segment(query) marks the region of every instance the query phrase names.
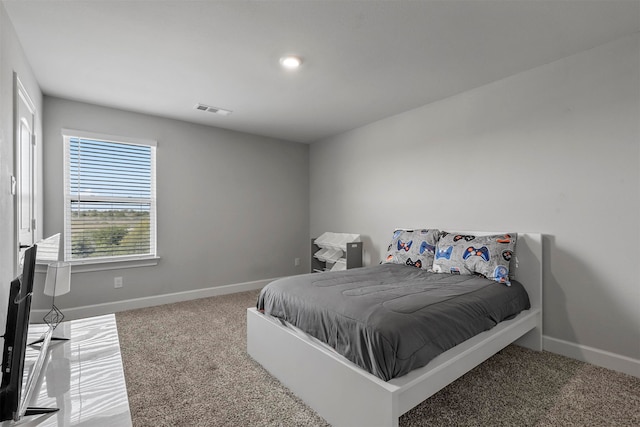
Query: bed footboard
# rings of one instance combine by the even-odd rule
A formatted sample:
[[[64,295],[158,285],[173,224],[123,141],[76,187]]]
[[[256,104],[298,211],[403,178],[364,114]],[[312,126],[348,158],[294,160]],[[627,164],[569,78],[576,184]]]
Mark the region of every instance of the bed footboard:
[[[282,326],[278,320],[262,314],[254,308],[248,308],[247,313],[247,349],[250,356],[333,426],[351,427],[357,425],[388,427],[397,427],[399,417],[508,345],[524,335],[538,333],[537,328],[541,320],[541,311],[537,309],[526,310],[514,319],[502,322],[492,329],[484,332],[460,344],[437,357],[424,367],[417,369],[402,377],[385,382],[347,361],[332,351],[295,332],[290,328]]]

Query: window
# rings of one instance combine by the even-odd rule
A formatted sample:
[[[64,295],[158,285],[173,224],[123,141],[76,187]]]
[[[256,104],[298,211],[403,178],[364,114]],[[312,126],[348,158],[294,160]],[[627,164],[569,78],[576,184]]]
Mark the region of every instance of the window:
[[[94,134],[64,129],[63,133],[65,153],[65,260],[93,262],[137,259],[156,256],[155,141]]]

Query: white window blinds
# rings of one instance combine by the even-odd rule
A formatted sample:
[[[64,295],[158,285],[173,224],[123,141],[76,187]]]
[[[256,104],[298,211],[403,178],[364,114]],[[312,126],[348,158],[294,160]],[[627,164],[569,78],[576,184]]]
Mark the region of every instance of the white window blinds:
[[[63,131],[65,146],[65,260],[73,260],[115,258],[136,258],[156,255],[155,141],[144,141],[93,134],[77,131]]]

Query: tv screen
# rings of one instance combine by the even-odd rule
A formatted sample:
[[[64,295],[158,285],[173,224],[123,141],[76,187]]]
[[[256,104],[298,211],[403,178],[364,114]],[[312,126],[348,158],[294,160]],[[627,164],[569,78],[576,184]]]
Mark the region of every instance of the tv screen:
[[[21,401],[23,376],[27,337],[36,260],[37,244],[25,250],[22,274],[11,282],[6,322],[6,329],[4,335],[4,345],[2,363],[2,380],[0,388],[0,421],[13,419],[18,420],[21,415],[19,411]]]

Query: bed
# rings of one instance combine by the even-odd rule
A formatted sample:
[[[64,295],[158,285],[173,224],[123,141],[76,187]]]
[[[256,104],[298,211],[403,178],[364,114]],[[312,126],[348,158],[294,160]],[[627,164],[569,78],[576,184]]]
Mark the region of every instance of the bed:
[[[399,417],[468,371],[513,342],[538,351],[542,350],[542,238],[540,234],[517,233],[517,254],[510,262],[510,276],[525,288],[531,307],[521,311],[514,317],[500,322],[490,329],[469,338],[440,354],[423,366],[408,372],[398,371],[401,375],[374,372],[349,360],[325,343],[278,318],[263,314],[254,307],[247,310],[247,349],[250,356],[259,363],[330,423],[336,426],[397,426]],[[474,235],[483,236],[498,234],[473,232]],[[366,267],[359,270],[374,269]]]

